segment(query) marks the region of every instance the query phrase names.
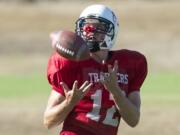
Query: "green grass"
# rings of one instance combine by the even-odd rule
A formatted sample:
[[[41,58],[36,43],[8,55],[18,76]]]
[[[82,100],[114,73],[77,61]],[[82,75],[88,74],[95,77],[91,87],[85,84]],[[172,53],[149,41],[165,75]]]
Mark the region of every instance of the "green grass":
[[[38,98],[46,97],[48,96],[51,89],[46,79],[46,78],[45,74],[39,74],[34,75],[1,75],[0,78],[0,98],[3,99],[17,99],[36,98],[40,99]],[[147,104],[180,104],[180,74],[172,73],[156,73],[152,74],[149,74],[141,90],[142,103]]]
[[[142,99],[145,103],[149,104],[170,104],[168,105],[176,104],[180,104],[180,74],[178,73],[170,73],[166,72],[168,73],[156,73],[148,75],[147,79],[146,79],[141,91]]]
[[[12,98],[10,99],[25,98],[38,97],[47,96],[50,90],[50,85],[49,87],[48,83],[46,79],[46,76],[42,74],[38,74],[40,75],[1,75],[0,78],[0,98],[9,98],[7,99]]]

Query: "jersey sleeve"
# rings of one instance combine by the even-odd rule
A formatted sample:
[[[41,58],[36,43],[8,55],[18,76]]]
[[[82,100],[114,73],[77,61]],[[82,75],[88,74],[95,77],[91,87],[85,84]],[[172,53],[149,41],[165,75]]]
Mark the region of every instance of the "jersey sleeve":
[[[135,67],[133,79],[132,77],[130,81],[129,92],[127,93],[130,93],[134,91],[140,91],[140,89],[147,75],[147,63],[146,59],[144,55],[140,55],[136,58],[138,59],[135,63]]]
[[[60,82],[64,82],[69,86],[67,87],[71,88],[75,78],[75,74],[74,73],[72,67],[75,66],[75,61],[74,63],[70,61],[59,56],[59,54],[56,54],[52,55],[49,59],[47,69],[47,77],[48,81],[52,88],[52,89],[56,91],[62,95],[65,96],[64,91],[60,84]]]

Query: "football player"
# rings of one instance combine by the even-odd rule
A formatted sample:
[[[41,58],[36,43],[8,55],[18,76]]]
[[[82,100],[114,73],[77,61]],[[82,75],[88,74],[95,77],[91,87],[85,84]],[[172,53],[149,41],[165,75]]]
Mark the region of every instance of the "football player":
[[[49,128],[59,125],[63,122],[63,126],[60,135],[117,135],[121,117],[129,126],[134,127],[138,124],[140,117],[140,107],[141,103],[140,94],[140,89],[147,75],[147,64],[145,56],[138,52],[124,49],[113,51],[111,49],[115,43],[119,27],[118,19],[113,11],[109,8],[103,5],[91,5],[83,10],[79,18],[76,23],[76,33],[84,39],[89,47],[91,57],[84,61],[76,62],[68,60],[62,57],[58,53],[54,53],[49,59],[47,70],[47,77],[52,89],[44,115],[44,125]]]

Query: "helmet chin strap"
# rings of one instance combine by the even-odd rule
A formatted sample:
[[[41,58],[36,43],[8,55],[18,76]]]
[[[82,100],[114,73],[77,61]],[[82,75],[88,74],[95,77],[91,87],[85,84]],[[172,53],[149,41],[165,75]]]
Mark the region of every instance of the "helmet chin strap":
[[[101,48],[107,48],[107,46],[106,42],[102,42],[100,43],[96,41],[87,41],[87,44],[90,50],[90,52],[96,52],[101,50]]]
[[[87,44],[90,50],[90,52],[96,52],[100,50],[100,47],[98,42],[96,41],[88,41]]]

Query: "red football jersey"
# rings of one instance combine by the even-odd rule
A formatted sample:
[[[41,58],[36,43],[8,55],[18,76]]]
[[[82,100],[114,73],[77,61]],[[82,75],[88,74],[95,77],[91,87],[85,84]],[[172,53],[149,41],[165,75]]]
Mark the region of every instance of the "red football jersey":
[[[72,135],[117,135],[118,128],[120,121],[121,117],[116,107],[111,95],[98,80],[103,77],[102,73],[108,76],[108,67],[107,69],[108,64],[113,65],[115,60],[117,60],[119,65],[119,71],[117,72],[118,82],[119,85],[126,95],[126,96],[130,93],[134,91],[139,91],[142,84],[147,74],[147,63],[145,57],[141,54],[135,51],[125,50],[121,50],[117,51],[110,51],[110,57],[105,64],[101,64],[97,62],[91,58],[87,60],[79,62],[70,61],[62,57],[56,53],[51,56],[49,60],[48,66],[47,73],[48,80],[52,87],[52,89],[63,95],[65,94],[59,82],[63,81],[71,88],[75,80],[78,80],[78,86],[82,85],[84,81],[88,80],[88,81],[93,83],[93,85],[89,91],[85,96],[74,108],[67,117],[64,122],[63,128],[60,134]]]

